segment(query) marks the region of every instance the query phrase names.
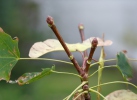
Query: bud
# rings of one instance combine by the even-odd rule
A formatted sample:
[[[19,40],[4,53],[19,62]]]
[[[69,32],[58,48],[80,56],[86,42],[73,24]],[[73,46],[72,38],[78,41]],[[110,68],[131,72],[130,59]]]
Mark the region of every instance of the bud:
[[[2,28],[0,26],[0,32],[4,32]]]
[[[48,16],[46,20],[50,28],[52,25],[54,25],[54,21],[52,17],[50,16]]]
[[[82,30],[84,29],[84,25],[83,24],[79,24],[78,27],[81,31]]]
[[[97,38],[94,38],[92,41],[92,46],[95,47],[98,45],[98,41]]]
[[[84,92],[85,91],[88,91],[89,87],[86,83],[83,87]]]

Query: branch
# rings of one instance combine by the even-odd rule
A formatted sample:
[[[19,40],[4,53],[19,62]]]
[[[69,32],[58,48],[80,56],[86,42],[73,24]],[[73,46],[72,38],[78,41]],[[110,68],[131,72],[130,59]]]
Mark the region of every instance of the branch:
[[[46,20],[49,26],[52,30],[58,39],[64,49],[68,56],[71,61],[74,65],[79,74],[82,74],[83,72],[83,70],[82,70],[77,62],[71,53],[64,41],[56,27],[54,21],[52,17],[48,16]]]
[[[92,47],[91,45],[90,53],[87,60],[86,65],[85,71],[87,74],[90,66],[90,65],[93,55],[98,43],[98,41],[95,37],[92,42]]]
[[[84,32],[84,25],[83,24],[79,24],[78,26],[81,39],[82,43],[85,39]],[[87,55],[87,51],[85,49],[84,53],[84,57],[88,56]]]

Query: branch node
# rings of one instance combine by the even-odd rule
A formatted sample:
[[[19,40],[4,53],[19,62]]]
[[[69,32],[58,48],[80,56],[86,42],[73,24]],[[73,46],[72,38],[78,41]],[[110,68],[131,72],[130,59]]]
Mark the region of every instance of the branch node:
[[[68,58],[71,60],[75,57],[72,55]]]
[[[87,60],[87,64],[91,64],[91,61]]]

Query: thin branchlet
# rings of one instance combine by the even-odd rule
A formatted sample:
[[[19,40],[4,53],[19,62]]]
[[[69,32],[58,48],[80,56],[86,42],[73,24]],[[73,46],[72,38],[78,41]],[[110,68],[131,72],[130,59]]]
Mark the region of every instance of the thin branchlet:
[[[85,39],[84,30],[84,25],[83,24],[79,24],[78,27],[81,39],[82,43]],[[87,51],[85,49],[84,53],[84,57],[87,57]]]
[[[89,67],[90,66],[93,55],[98,43],[98,42],[97,38],[94,38],[91,43],[92,45],[90,51],[90,53],[87,60],[86,65],[85,72],[88,73]]]
[[[73,63],[76,69],[80,75],[83,74],[83,71],[77,62],[74,57],[71,53],[64,41],[59,32],[57,29],[56,25],[55,27],[54,19],[52,17],[48,16],[46,22],[47,20],[47,22],[49,26],[52,30],[58,39],[64,49],[72,63]]]
[[[89,58],[84,58],[87,57],[87,51],[84,51],[83,60],[83,67],[80,67],[79,65],[72,54],[71,53],[64,41],[59,32],[57,29],[56,25],[55,27],[54,19],[52,17],[48,16],[46,22],[47,20],[48,25],[52,30],[55,34],[61,44],[68,56],[71,61],[74,65],[76,69],[78,72],[82,77],[81,81],[86,81],[84,80],[88,81],[88,72],[89,68],[93,55],[98,43],[97,39],[95,37],[91,43],[92,46],[91,47],[90,53],[88,57]],[[78,26],[82,42],[85,40],[84,31],[84,26],[82,24],[78,24],[80,25]],[[89,93],[85,93],[84,96],[85,100],[91,100],[90,94]],[[88,90],[88,83],[84,85],[83,88],[84,90]]]

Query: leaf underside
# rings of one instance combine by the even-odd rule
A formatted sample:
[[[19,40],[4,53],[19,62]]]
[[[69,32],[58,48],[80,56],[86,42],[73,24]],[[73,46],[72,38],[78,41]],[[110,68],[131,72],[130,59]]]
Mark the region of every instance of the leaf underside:
[[[129,90],[117,90],[111,93],[105,97],[106,99],[107,100],[137,100],[137,94],[136,94],[133,92]]]
[[[41,56],[47,53],[55,51],[64,51],[63,47],[62,46],[58,40],[54,39],[49,39],[43,42],[36,42],[31,48],[29,52],[29,57],[34,58],[40,57]],[[79,51],[84,51],[89,48],[91,48],[91,44],[92,40],[96,37],[92,37],[84,41],[82,42],[84,43],[80,43],[70,44],[66,43],[66,44],[69,49],[69,50],[73,52],[78,50]],[[98,43],[97,47],[98,46],[108,46],[112,44],[112,41],[111,40],[107,40],[103,42],[103,40],[97,37]]]
[[[20,54],[18,48],[18,41],[17,37],[14,41],[11,37],[11,36],[3,32],[0,32],[0,80],[6,80],[8,82],[10,78],[11,71],[14,66],[17,62],[20,56]]]
[[[123,76],[127,81],[131,79],[133,76],[132,68],[131,67],[126,56],[123,52],[119,52],[117,55],[117,66],[118,68],[121,72]]]
[[[16,80],[19,85],[21,85],[28,84],[37,80],[43,77],[51,74],[53,72],[51,71],[55,69],[54,65],[52,68],[47,68],[41,69],[44,71],[40,72],[36,72],[26,73],[19,77],[18,80]]]

